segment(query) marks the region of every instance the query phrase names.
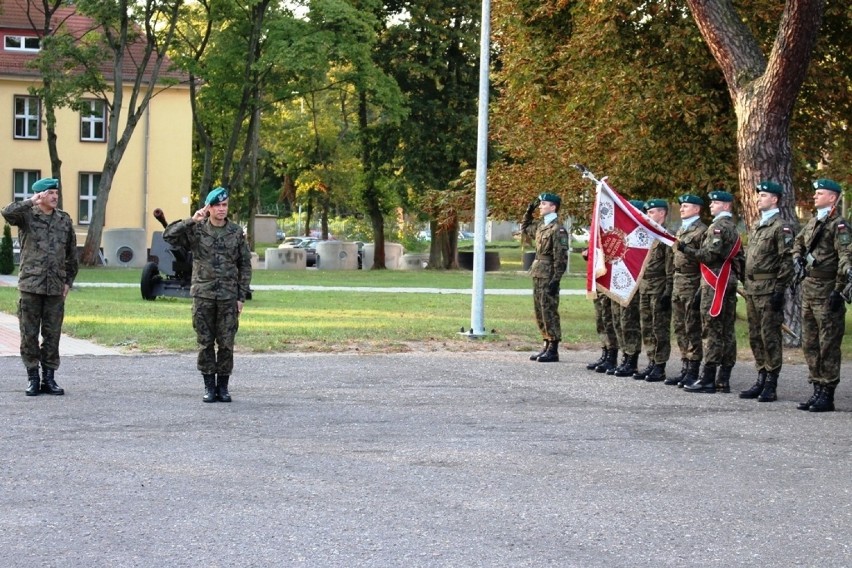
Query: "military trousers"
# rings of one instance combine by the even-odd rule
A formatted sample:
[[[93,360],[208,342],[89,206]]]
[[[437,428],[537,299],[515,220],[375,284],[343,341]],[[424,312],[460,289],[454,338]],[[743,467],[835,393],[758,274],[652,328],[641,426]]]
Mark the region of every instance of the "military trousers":
[[[781,371],[783,360],[783,347],[782,326],[784,322],[784,311],[774,311],[770,304],[771,294],[746,295],[746,304],[750,347],[754,357],[756,369],[776,373]]]
[[[640,316],[642,339],[649,361],[658,364],[663,364],[668,361],[671,353],[671,339],[670,335],[672,312],[671,303],[667,306],[660,306],[661,295],[657,293],[649,293],[640,295]]]
[[[694,361],[701,361],[703,357],[703,348],[701,335],[702,331],[702,324],[700,312],[700,302],[695,301],[696,293],[700,285],[700,276],[681,276],[676,274],[675,276],[672,300],[672,317],[675,336],[682,358]]]
[[[720,313],[714,318],[709,313],[715,291],[706,284],[702,284],[701,309],[703,354],[705,363],[709,365],[719,365],[727,367],[733,367],[737,359],[737,344],[735,332],[736,308],[737,301],[736,286],[735,281],[733,285],[728,285],[723,301]]]
[[[233,368],[233,351],[235,338],[239,325],[239,316],[236,300],[216,300],[193,297],[192,317],[193,327],[196,333],[198,348],[197,369],[204,374],[214,374],[231,375]]]
[[[845,331],[845,325],[846,303],[838,310],[829,309],[826,298],[809,298],[807,292],[803,294],[802,311],[802,345],[804,354],[809,370],[809,382],[830,386],[836,386],[840,379],[841,353],[841,345]]]
[[[548,290],[550,280],[545,278],[533,278],[534,287],[533,294],[535,316],[538,328],[544,340],[550,340],[561,341],[561,325],[559,311],[559,294],[551,295]]]
[[[37,368],[41,362],[42,368],[57,370],[60,364],[59,346],[64,316],[65,298],[60,295],[47,295],[37,294],[21,291],[17,311],[21,336],[20,351],[24,366],[28,369]]]
[[[617,302],[613,300],[612,305],[613,316],[618,343],[623,353],[630,355],[637,354],[641,351],[642,341],[639,306],[640,302],[640,295],[636,293],[627,306],[622,306]]]
[[[612,305],[612,301],[608,296],[599,293],[594,301],[596,324],[596,330],[601,342],[601,347],[607,349],[618,349],[618,341],[613,322]]]

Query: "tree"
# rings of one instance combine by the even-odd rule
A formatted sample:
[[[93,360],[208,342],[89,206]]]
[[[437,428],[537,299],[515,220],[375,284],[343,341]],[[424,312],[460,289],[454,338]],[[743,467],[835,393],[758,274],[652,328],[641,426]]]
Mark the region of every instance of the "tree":
[[[13,243],[11,233],[11,229],[8,224],[4,224],[2,240],[0,240],[0,274],[6,275],[11,274],[14,270],[14,260]]]

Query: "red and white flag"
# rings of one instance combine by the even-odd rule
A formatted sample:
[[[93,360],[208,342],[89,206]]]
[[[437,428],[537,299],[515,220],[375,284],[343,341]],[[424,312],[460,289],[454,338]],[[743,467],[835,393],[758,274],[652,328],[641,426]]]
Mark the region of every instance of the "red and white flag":
[[[674,244],[676,238],[663,227],[650,219],[610,187],[604,178],[597,182],[596,197],[591,222],[589,248],[589,260],[587,268],[587,297],[594,299],[599,291],[605,294],[623,306],[627,306],[638,289],[638,283],[643,274],[652,244],[657,240],[669,246]]]

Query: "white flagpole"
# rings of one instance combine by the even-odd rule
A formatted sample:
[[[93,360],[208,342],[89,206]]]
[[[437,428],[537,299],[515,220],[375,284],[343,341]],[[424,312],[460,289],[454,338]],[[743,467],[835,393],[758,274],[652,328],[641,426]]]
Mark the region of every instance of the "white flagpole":
[[[483,0],[481,19],[479,96],[478,113],[478,133],[476,179],[474,232],[473,276],[471,314],[471,328],[469,334],[472,338],[485,336],[484,317],[485,228],[487,213],[487,194],[486,190],[488,146],[488,126],[490,47],[490,0]]]

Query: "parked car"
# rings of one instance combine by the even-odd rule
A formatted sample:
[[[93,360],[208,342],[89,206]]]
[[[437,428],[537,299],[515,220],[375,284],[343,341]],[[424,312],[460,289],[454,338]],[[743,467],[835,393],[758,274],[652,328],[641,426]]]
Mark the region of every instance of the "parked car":
[[[304,239],[294,248],[301,248],[305,250],[306,267],[312,267],[316,265],[316,244],[319,239],[309,237]]]
[[[307,239],[307,237],[285,237],[279,246],[286,247],[294,247],[294,248],[299,246],[301,242]]]
[[[473,240],[474,238],[474,233],[465,231],[459,231],[458,238],[458,240],[462,241],[467,240]]]
[[[285,232],[281,229],[280,228],[276,230],[276,242],[281,243],[284,241],[285,237]]]

